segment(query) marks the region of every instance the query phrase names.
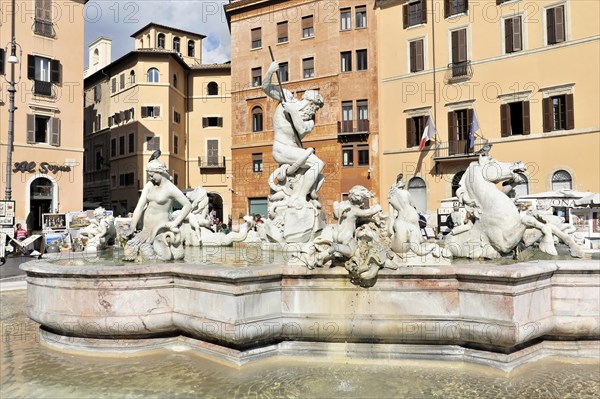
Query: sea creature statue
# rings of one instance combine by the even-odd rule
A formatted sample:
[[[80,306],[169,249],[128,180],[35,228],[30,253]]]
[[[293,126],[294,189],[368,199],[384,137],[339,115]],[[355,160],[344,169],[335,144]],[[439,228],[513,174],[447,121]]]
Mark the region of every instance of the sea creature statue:
[[[95,208],[93,214],[95,218],[90,220],[90,224],[80,231],[80,237],[87,240],[85,249],[87,252],[100,250],[106,248],[106,246],[114,244],[116,236],[116,232],[114,224],[114,217],[111,215],[107,215],[105,210],[103,207]]]
[[[180,232],[185,245],[190,246],[198,246],[202,245],[202,229],[210,229],[211,223],[209,216],[209,199],[207,191],[201,186],[199,186],[193,190],[185,194],[188,199],[191,203],[191,211],[184,220],[181,227]],[[173,217],[177,217],[182,210],[173,211]]]
[[[314,238],[324,225],[324,219],[318,199],[318,192],[324,180],[322,173],[325,164],[315,154],[314,148],[303,149],[302,139],[314,129],[315,125],[313,118],[316,113],[324,104],[323,99],[316,90],[306,90],[301,99],[296,99],[290,91],[272,83],[273,74],[279,70],[279,64],[273,61],[264,77],[262,87],[267,96],[279,102],[273,117],[274,140],[273,147],[273,158],[281,166],[270,175],[269,182],[272,192],[269,198],[269,216],[264,227],[265,236],[270,242],[287,243],[305,243]]]
[[[144,187],[132,217],[127,242],[124,248],[123,260],[132,261],[141,259],[156,260],[163,260],[182,259],[185,255],[179,227],[192,209],[191,203],[181,190],[172,183],[165,164],[158,159],[151,159],[146,166],[148,181]],[[182,205],[181,211],[175,216],[169,215],[169,211],[174,201]],[[134,234],[134,230],[141,219],[142,221],[142,230]]]
[[[532,216],[543,223],[554,225],[561,231],[571,237],[575,243],[581,247],[585,243],[585,238],[582,233],[578,233],[576,227],[569,223],[565,223],[564,218],[553,214],[551,204],[547,201],[539,200],[536,205],[526,210],[526,214]],[[539,230],[535,229],[527,229],[524,234],[522,242],[524,247],[529,247],[539,242],[543,236]],[[559,242],[559,238],[555,236],[554,239],[555,244]]]
[[[573,257],[582,257],[582,252],[570,236],[551,223],[546,223],[531,215],[521,214],[511,199],[496,187],[496,183],[511,179],[518,180],[518,173],[525,172],[526,168],[522,162],[508,163],[502,163],[489,156],[481,155],[478,160],[471,163],[461,178],[460,185],[457,191],[457,197],[471,215],[473,222],[460,226],[460,229],[454,229],[446,239],[446,243],[443,252],[445,256],[463,257],[475,259],[480,258],[494,259],[511,253],[522,240],[526,229],[534,228],[540,231],[542,235],[539,245],[540,250],[551,255],[557,255],[553,234],[568,245]]]

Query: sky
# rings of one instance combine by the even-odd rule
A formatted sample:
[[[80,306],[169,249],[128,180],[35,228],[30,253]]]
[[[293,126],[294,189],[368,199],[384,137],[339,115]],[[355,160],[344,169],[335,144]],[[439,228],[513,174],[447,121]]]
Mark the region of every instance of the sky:
[[[84,10],[85,26],[85,65],[88,66],[88,44],[101,36],[112,38],[112,62],[134,49],[134,39],[129,36],[136,31],[151,22],[165,25],[201,34],[207,36],[203,41],[203,63],[222,63],[230,60],[230,36],[223,7],[229,0],[164,0],[160,1],[152,0],[124,1],[108,0],[90,0],[86,5]]]

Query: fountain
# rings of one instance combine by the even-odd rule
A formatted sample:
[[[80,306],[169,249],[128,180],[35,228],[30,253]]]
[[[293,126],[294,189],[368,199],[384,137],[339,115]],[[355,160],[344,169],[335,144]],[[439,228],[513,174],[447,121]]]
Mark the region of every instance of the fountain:
[[[583,255],[567,233],[539,217],[520,213],[512,201],[494,186],[498,182],[508,180],[524,169],[522,163],[504,164],[483,153],[462,179],[459,196],[474,218],[451,235],[443,246],[425,240],[420,233],[417,216],[401,175],[388,194],[391,208],[386,214],[379,205],[363,208],[363,200],[373,195],[364,187],[354,186],[347,201],[335,203],[333,212],[338,224],[324,225],[317,194],[322,182],[322,163],[311,149],[302,149],[301,139],[313,129],[312,115],[323,104],[320,95],[306,92],[301,101],[270,83],[278,64],[274,62],[265,76],[265,91],[280,102],[274,116],[275,134],[274,157],[282,165],[271,177],[270,215],[263,234],[269,242],[292,246],[295,252],[283,252],[280,264],[243,267],[185,262],[185,246],[230,245],[244,236],[245,229],[231,240],[214,233],[204,235],[205,201],[200,187],[187,197],[171,183],[163,163],[154,156],[147,167],[149,178],[134,213],[122,259],[135,262],[122,267],[100,262],[67,266],[45,260],[25,263],[21,267],[27,274],[28,292],[27,315],[41,325],[40,339],[50,347],[96,353],[136,353],[161,349],[190,350],[239,365],[277,355],[387,359],[461,360],[508,370],[548,355],[598,358],[600,327],[600,268],[597,261],[581,259],[545,260],[499,265],[483,261],[513,253],[527,237],[537,236],[541,251],[556,255],[555,237],[568,245],[574,258]],[[184,206],[180,212],[168,215],[169,203],[176,200]],[[140,232],[133,232],[140,219],[144,223]],[[528,229],[540,230],[540,234],[525,234]]]

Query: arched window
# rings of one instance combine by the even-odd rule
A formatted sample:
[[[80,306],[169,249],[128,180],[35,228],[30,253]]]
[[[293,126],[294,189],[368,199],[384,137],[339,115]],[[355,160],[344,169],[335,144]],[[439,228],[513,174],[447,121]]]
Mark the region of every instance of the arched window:
[[[460,186],[460,181],[464,173],[464,171],[455,174],[452,180],[452,195],[453,197],[456,196],[456,192],[457,190]]]
[[[207,89],[208,95],[218,95],[218,89],[219,91],[218,84],[215,82],[210,82],[209,84],[208,82]]]
[[[178,37],[174,37],[173,40],[173,51],[177,52],[178,54],[180,51],[180,38]]]
[[[97,49],[95,49],[93,53],[93,63],[94,65],[99,63],[99,50]]]
[[[147,81],[150,83],[158,83],[159,81],[159,73],[158,69],[154,68],[150,68],[147,73]]]
[[[131,70],[129,78],[130,82],[130,86],[131,85],[135,84],[135,71],[133,70]]]
[[[572,189],[572,178],[570,174],[564,170],[558,170],[553,174],[552,179],[552,191],[556,191],[564,189]]]
[[[417,211],[422,212],[426,212],[427,208],[427,199],[426,184],[423,179],[418,177],[414,177],[409,181],[408,186],[408,191],[411,195],[413,203],[416,207]]]
[[[263,112],[261,108],[262,107],[257,106],[252,109],[252,131],[255,132],[259,132],[263,131]]]
[[[157,43],[157,47],[160,49],[165,49],[165,35],[161,33],[158,34]]]
[[[515,197],[519,197],[524,196],[529,194],[528,185],[528,180],[526,176],[525,175],[521,173],[517,173],[521,179],[519,183],[514,187],[515,195]]]
[[[188,56],[191,57],[195,57],[195,44],[193,40],[189,40],[188,43]]]
[[[173,87],[176,88],[177,88],[177,75],[175,74],[173,74],[173,80],[172,78]]]

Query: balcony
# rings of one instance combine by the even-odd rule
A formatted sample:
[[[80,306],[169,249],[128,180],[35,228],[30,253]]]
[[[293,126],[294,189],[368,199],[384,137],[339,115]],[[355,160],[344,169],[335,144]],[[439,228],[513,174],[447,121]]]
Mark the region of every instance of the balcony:
[[[52,97],[53,95],[52,86],[52,82],[48,82],[44,81],[34,80],[33,83],[33,92],[36,96],[37,95]]]
[[[446,79],[447,83],[454,83],[466,81],[472,79],[473,73],[472,67],[470,61],[464,61],[462,62],[452,63],[448,64],[448,70],[446,74]]]
[[[221,169],[226,169],[226,160],[225,156],[220,157],[216,156],[212,156],[202,157],[198,156],[198,162],[200,169],[216,170]]]
[[[54,28],[53,23],[54,22],[37,19],[34,20],[33,29],[34,33],[43,36],[51,38],[54,38],[56,34]]]
[[[469,148],[469,140],[459,140],[451,142],[442,142],[435,145],[433,149],[434,151],[434,160],[437,161],[463,159],[474,158],[478,157],[477,152],[483,148],[488,142],[488,140],[484,138],[477,138],[474,143],[474,148]]]
[[[369,133],[369,119],[361,119],[359,120],[338,121],[338,139],[340,142],[357,141],[367,141]]]

